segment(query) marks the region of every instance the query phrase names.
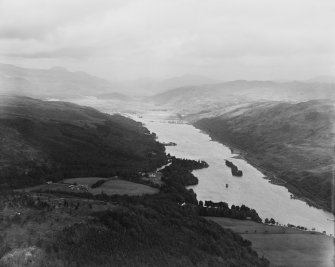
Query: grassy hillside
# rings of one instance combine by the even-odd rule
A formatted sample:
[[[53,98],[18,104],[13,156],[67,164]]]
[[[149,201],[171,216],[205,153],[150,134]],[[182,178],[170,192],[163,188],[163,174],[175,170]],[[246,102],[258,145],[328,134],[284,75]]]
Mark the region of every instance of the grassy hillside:
[[[108,115],[91,108],[63,102],[48,102],[25,97],[16,97],[2,96],[0,102],[0,184],[6,184],[16,187],[26,185],[32,185],[44,182],[48,180],[59,180],[69,177],[126,175],[140,171],[153,170],[167,161],[164,152],[164,147],[155,141],[155,136],[151,134],[139,123],[119,115]]]
[[[245,151],[245,157],[259,167],[272,172],[278,177],[286,181],[290,191],[300,197],[307,197],[311,204],[322,207],[328,210],[332,210],[332,189],[334,185],[332,181],[333,151],[334,133],[333,122],[335,118],[333,103],[329,101],[316,100],[294,104],[277,102],[267,102],[247,105],[236,109],[231,110],[217,117],[198,120],[194,125],[207,132],[214,138],[222,142]]]

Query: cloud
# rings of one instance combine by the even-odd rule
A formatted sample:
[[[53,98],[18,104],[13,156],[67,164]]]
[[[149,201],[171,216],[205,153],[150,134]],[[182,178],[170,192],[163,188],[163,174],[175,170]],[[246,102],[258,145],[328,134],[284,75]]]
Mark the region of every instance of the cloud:
[[[13,53],[7,54],[8,57],[27,58],[32,58],[36,59],[43,58],[62,58],[83,59],[89,57],[93,54],[96,49],[95,47],[75,46],[71,47],[66,47],[54,50],[48,51],[44,51],[29,53]]]
[[[55,62],[59,65],[85,70],[107,77],[116,76],[122,79],[143,76],[172,76],[191,72],[217,77],[222,75],[233,78],[239,75],[243,78],[268,78],[270,68],[286,77],[291,73],[303,77],[312,73],[320,74],[333,70],[335,37],[330,30],[334,22],[335,2],[331,0],[284,0],[280,1],[258,0],[213,0],[209,1],[195,0],[119,0],[115,1],[105,0],[32,0],[28,1],[12,0],[0,0],[0,44],[1,58],[6,61],[41,67],[51,67]],[[258,66],[252,70],[249,66]]]
[[[116,9],[121,7],[131,1],[112,0],[108,1],[102,0],[91,0],[87,1],[73,0],[31,0],[27,1],[13,0],[0,0],[0,38],[7,39],[41,39],[51,35],[59,29],[65,28],[73,24],[85,22],[85,20],[101,16],[110,9]]]

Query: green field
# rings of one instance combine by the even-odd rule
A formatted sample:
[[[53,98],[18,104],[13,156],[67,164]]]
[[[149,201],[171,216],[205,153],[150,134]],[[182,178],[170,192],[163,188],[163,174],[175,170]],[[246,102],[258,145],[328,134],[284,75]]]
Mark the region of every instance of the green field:
[[[334,247],[334,238],[322,234],[278,226],[272,226],[261,224],[251,221],[246,221],[227,218],[211,217],[209,219],[216,222],[224,228],[228,228],[240,234],[246,239],[252,242],[253,249],[257,251],[259,256],[263,256],[270,260],[272,266],[306,267],[333,267],[335,262]]]
[[[145,185],[131,182],[119,179],[114,179],[106,182],[99,187],[97,188],[91,188],[90,187],[89,192],[95,195],[97,194],[101,194],[102,192],[108,195],[125,195],[134,196],[148,194],[155,194],[159,192],[160,191],[156,188],[155,188]]]
[[[73,184],[75,183],[83,185],[88,185],[90,187],[95,183],[100,180],[108,180],[108,178],[94,177],[83,177],[81,178],[71,178],[63,180],[62,182],[68,184]]]
[[[137,196],[147,194],[154,194],[159,192],[159,190],[155,188],[149,186],[128,181],[120,179],[110,178],[88,177],[82,178],[74,178],[63,180],[64,183],[72,184],[76,183],[78,185],[88,185],[89,187],[88,191],[94,195],[104,193],[108,195],[122,195]],[[107,181],[97,188],[91,188],[91,184],[92,185],[100,180],[105,180]]]
[[[61,192],[73,192],[73,190],[71,190],[67,184],[55,183],[51,183],[53,184],[44,184],[26,188],[22,189],[18,189],[17,191],[31,192],[38,191],[44,192],[48,191]]]
[[[46,191],[63,192],[69,192],[73,193],[80,192],[88,192],[94,195],[97,195],[103,193],[107,195],[117,195],[140,196],[146,194],[154,194],[159,193],[159,189],[145,185],[132,182],[120,179],[113,179],[94,177],[88,177],[86,178],[74,178],[66,179],[62,181],[64,183],[58,183],[44,184],[31,187],[20,190],[18,191],[24,191],[28,192],[37,191],[48,192]],[[68,186],[71,184],[82,185],[88,185],[88,191],[83,189],[72,189]],[[105,180],[107,181],[97,188],[91,188],[91,185],[95,183],[100,180]]]

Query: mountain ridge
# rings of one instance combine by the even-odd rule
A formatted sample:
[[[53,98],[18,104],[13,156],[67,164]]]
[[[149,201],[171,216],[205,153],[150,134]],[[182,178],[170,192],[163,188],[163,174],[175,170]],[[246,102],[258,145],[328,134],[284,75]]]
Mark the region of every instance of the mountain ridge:
[[[105,94],[115,93],[115,99],[120,100],[128,99],[128,97],[116,91],[118,90],[117,85],[98,77],[86,73],[81,71],[68,71],[66,68],[57,66],[49,69],[39,69],[25,68],[7,64],[0,64],[0,93],[5,94],[12,94],[28,96],[39,98],[56,98],[64,100],[74,98],[89,96],[97,96]],[[117,97],[117,92],[121,97]]]

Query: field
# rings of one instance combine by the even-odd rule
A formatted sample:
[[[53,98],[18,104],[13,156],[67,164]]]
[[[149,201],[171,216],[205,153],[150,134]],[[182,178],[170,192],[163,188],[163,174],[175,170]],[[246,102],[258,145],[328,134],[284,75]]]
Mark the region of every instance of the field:
[[[259,256],[263,256],[270,260],[272,266],[313,267],[317,266],[328,267],[334,266],[334,239],[331,237],[317,233],[304,231],[285,227],[264,225],[250,221],[246,221],[227,218],[210,217],[210,220],[214,221],[223,227],[228,228],[240,234],[246,239],[252,242],[253,249],[257,251]]]
[[[63,192],[72,192],[74,191],[70,189],[67,184],[57,183],[54,183],[50,184],[44,184],[26,188],[22,189],[18,189],[17,191],[31,192],[38,191],[44,192],[48,191]]]
[[[75,183],[83,185],[88,185],[90,187],[95,183],[100,180],[108,180],[108,178],[94,177],[84,177],[82,178],[71,178],[63,180],[62,182],[68,184],[73,184]]]
[[[91,188],[90,187],[89,192],[95,195],[97,194],[101,194],[102,192],[108,195],[127,195],[132,196],[148,194],[154,194],[159,192],[159,190],[155,188],[141,184],[131,182],[119,179],[114,179],[106,182],[99,187],[97,188]]]
[[[88,192],[94,195],[103,193],[107,195],[119,195],[138,196],[146,194],[155,194],[159,192],[158,188],[154,188],[149,186],[128,181],[119,179],[113,179],[94,177],[89,177],[85,178],[74,178],[66,179],[62,181],[64,183],[55,183],[39,185],[31,187],[26,188],[18,191],[32,192],[33,191],[42,191],[69,192],[73,193],[80,192]],[[95,183],[100,180],[105,180],[107,181],[97,188],[91,188],[91,185]],[[71,184],[79,185],[72,189],[68,186]],[[88,186],[87,190],[81,187],[80,185]]]

